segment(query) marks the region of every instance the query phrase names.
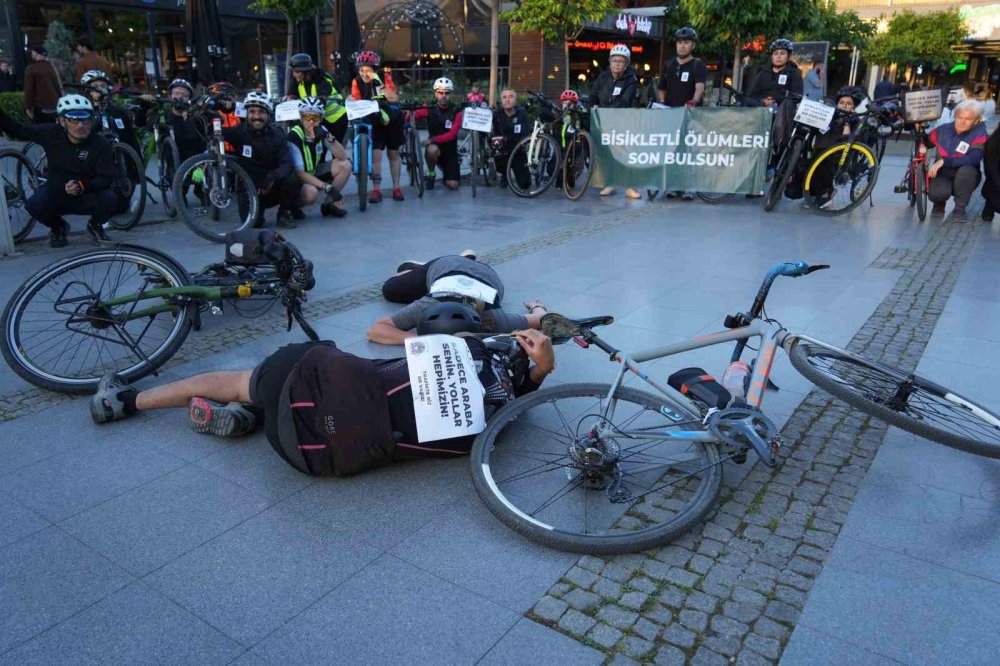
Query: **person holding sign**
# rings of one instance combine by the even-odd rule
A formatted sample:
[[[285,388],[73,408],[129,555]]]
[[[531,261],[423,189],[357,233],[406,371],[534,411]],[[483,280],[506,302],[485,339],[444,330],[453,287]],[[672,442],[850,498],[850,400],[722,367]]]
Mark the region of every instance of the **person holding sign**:
[[[982,105],[976,100],[966,100],[955,107],[953,121],[945,125],[935,127],[928,136],[929,143],[936,149],[937,159],[928,169],[929,182],[928,197],[933,203],[931,217],[943,217],[948,199],[954,197],[955,205],[951,219],[959,222],[967,220],[966,208],[981,178],[980,165],[983,159],[988,136],[982,117]]]
[[[507,167],[513,148],[521,138],[530,134],[532,127],[525,109],[517,104],[517,96],[515,91],[509,87],[501,91],[500,102],[500,107],[494,111],[493,132],[491,142],[495,152],[495,165],[500,178],[500,188],[507,188],[506,178]],[[523,182],[526,190],[528,176],[526,166],[526,159],[522,158],[520,165],[515,164],[515,174],[519,181]]]
[[[697,38],[697,32],[692,27],[683,27],[675,32],[676,56],[666,63],[657,83],[657,98],[660,103],[670,108],[701,106],[707,79],[707,71],[703,61],[692,56]],[[693,200],[695,193],[691,191],[682,192],[672,191],[666,194],[667,198],[675,198],[681,196],[687,201]]]
[[[828,130],[817,137],[814,141],[812,155],[819,155],[851,134],[858,127],[859,119],[853,112],[866,96],[864,90],[855,86],[843,86],[836,94],[836,104],[839,111],[834,117]],[[837,166],[833,160],[824,160],[816,170],[810,183],[811,207],[822,208],[830,203],[834,194],[833,179]],[[803,164],[804,168],[797,170],[794,183],[789,184],[785,193],[790,198],[799,198],[789,195],[789,191],[801,189],[805,171],[809,165]]]
[[[615,44],[609,53],[609,69],[600,73],[594,82],[587,100],[589,108],[633,108],[638,94],[638,79],[630,65],[631,52],[626,44]],[[626,197],[633,199],[640,199],[642,195],[635,188],[629,187],[626,191]],[[614,193],[614,187],[606,186],[599,192],[603,197]]]
[[[372,113],[373,122],[371,180],[373,188],[369,197],[369,203],[379,203],[384,199],[380,189],[383,151],[387,149],[390,163],[390,172],[393,185],[392,198],[396,201],[403,201],[405,197],[400,186],[401,162],[399,150],[404,141],[404,130],[403,115],[395,104],[398,100],[398,93],[390,73],[386,68],[384,82],[375,71],[381,61],[380,56],[372,51],[365,51],[357,55],[356,64],[358,75],[352,82],[352,98],[356,100],[378,100],[381,108],[377,118]]]
[[[297,99],[302,100],[308,97],[318,98],[324,101],[323,118],[323,126],[336,141],[343,144],[347,135],[348,122],[342,94],[338,91],[332,76],[313,64],[312,57],[304,52],[292,56],[289,62],[293,80],[289,82],[289,88],[285,100]]]
[[[314,203],[323,191],[328,198],[320,207],[323,216],[344,217],[347,213],[340,191],[352,173],[351,163],[347,159],[343,148],[322,124],[323,101],[315,97],[307,97],[299,101],[300,123],[292,128],[288,135],[289,147],[297,178],[302,181],[301,205]],[[328,152],[332,153],[333,159],[327,164],[326,159]],[[293,218],[297,209],[301,213],[301,208],[292,208]]]
[[[315,476],[345,476],[405,459],[467,455],[490,414],[517,397],[536,390],[556,366],[551,341],[539,331],[518,331],[507,341],[455,336],[475,327],[454,324],[454,316],[422,323],[421,338],[412,339],[406,358],[383,360],[365,359],[340,351],[332,341],[289,344],[269,356],[253,369],[202,374],[141,391],[112,374],[104,377],[90,403],[92,419],[97,425],[124,419],[145,410],[187,407],[192,431],[230,438],[248,434],[263,424],[266,438],[282,459],[303,473]],[[438,408],[429,414],[425,407],[430,404]]]
[[[458,137],[462,124],[463,110],[451,101],[450,97],[453,90],[453,82],[444,76],[434,81],[435,104],[429,108],[417,109],[414,113],[414,120],[426,118],[429,137],[421,142],[425,149],[425,159],[427,166],[426,189],[430,190],[434,189],[437,166],[441,165],[443,181],[446,187],[453,191],[458,189],[460,178],[460,157],[458,151]]]
[[[747,97],[748,105],[768,106],[767,99],[779,103],[786,97],[786,93],[790,92],[799,95],[803,95],[803,79],[799,67],[789,59],[794,50],[794,43],[787,39],[776,39],[770,46],[770,54],[771,66],[758,73],[754,80]]]

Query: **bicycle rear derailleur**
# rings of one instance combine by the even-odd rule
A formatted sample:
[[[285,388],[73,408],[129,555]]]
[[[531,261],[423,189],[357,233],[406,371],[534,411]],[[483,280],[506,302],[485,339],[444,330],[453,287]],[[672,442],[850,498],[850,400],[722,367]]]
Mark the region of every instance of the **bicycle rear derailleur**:
[[[769,418],[759,411],[746,406],[736,406],[712,412],[705,421],[708,431],[721,442],[740,451],[733,459],[741,463],[745,461],[746,451],[752,448],[766,465],[774,468],[781,441],[777,426]]]
[[[569,447],[569,454],[573,464],[567,468],[567,473],[572,474],[571,470],[577,470],[582,476],[582,482],[589,490],[605,490],[610,501],[615,503],[628,501],[632,495],[623,482],[623,475],[619,464],[621,457],[621,448],[614,439],[597,436],[593,431],[574,440]]]

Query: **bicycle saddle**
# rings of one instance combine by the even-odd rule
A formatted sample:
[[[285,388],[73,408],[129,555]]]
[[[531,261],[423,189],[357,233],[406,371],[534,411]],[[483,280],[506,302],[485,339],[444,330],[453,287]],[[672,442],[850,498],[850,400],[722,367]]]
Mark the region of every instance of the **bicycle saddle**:
[[[578,319],[572,319],[557,313],[546,313],[541,320],[542,331],[556,344],[565,341],[581,334],[584,328],[588,329],[598,326],[610,325],[614,320],[613,316],[603,316]]]

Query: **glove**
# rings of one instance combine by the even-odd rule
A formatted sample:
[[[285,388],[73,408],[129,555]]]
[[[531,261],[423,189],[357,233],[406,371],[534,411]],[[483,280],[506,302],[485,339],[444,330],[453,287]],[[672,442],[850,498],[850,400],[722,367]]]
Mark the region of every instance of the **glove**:
[[[501,136],[491,137],[490,143],[494,151],[502,151],[505,144],[505,138]]]

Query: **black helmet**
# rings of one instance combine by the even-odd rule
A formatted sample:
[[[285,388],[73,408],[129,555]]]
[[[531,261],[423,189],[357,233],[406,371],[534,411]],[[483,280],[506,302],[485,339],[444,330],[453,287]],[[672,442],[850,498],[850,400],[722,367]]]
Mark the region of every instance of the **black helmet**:
[[[794,45],[791,40],[780,38],[771,43],[769,51],[772,53],[777,50],[786,50],[790,54],[792,54],[794,50]]]
[[[479,314],[471,308],[460,303],[444,301],[423,310],[417,329],[417,335],[444,334],[452,334],[464,332],[477,333],[482,331],[482,320]]]
[[[838,101],[843,97],[847,96],[852,98],[855,106],[859,105],[865,96],[864,90],[857,86],[842,86],[837,92],[834,99]]]
[[[290,69],[294,71],[308,71],[313,69],[314,65],[310,55],[306,53],[299,53],[292,56],[289,62]]]
[[[697,34],[695,30],[689,26],[685,26],[676,31],[674,37],[674,41],[688,40],[697,41]]]

